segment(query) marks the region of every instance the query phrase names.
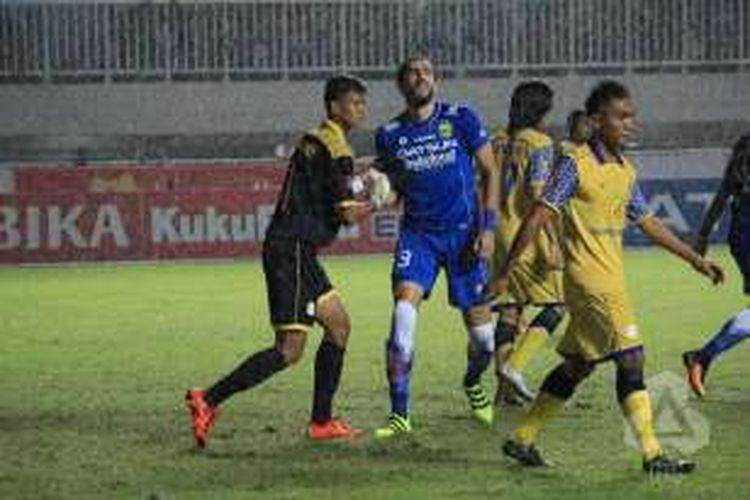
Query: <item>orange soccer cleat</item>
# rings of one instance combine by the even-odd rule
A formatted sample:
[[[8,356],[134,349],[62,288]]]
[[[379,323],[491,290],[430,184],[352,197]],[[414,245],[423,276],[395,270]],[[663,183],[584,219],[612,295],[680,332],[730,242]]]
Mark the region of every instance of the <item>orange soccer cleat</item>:
[[[204,398],[204,390],[195,388],[187,391],[185,397],[185,403],[189,410],[191,415],[193,431],[196,447],[203,448],[206,446],[209,433],[218,415],[218,410],[207,403]]]
[[[363,430],[353,428],[349,423],[341,419],[334,418],[322,423],[311,422],[308,431],[310,439],[317,441],[323,441],[339,439],[355,439],[359,437],[363,434]]]
[[[682,354],[683,363],[687,372],[687,379],[690,386],[693,391],[698,397],[703,398],[706,392],[704,386],[704,382],[706,371],[704,367],[698,358],[697,351],[689,351]]]

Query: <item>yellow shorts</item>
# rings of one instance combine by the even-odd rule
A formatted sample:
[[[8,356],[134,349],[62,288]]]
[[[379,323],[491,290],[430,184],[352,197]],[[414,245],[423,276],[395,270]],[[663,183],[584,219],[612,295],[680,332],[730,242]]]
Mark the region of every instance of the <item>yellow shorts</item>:
[[[528,262],[520,261],[511,270],[508,289],[506,293],[496,298],[495,303],[500,304],[517,304],[522,306],[529,304],[550,304],[563,303],[564,299],[561,270],[549,270],[544,266],[536,266]]]
[[[581,356],[588,361],[601,361],[615,353],[641,346],[643,341],[635,321],[635,317],[629,299],[624,291],[614,291],[595,293],[585,292],[578,290],[574,291],[566,289],[566,297],[570,315],[570,321],[563,337],[556,348],[564,356]]]
[[[541,234],[522,253],[510,270],[508,291],[495,300],[495,304],[515,304],[522,306],[529,304],[556,304],[564,302],[563,283],[563,273],[562,268],[557,268],[552,265],[553,257],[550,244],[545,235]],[[492,274],[496,275],[512,243],[513,237],[508,238],[504,235],[498,235],[497,246],[492,265]]]

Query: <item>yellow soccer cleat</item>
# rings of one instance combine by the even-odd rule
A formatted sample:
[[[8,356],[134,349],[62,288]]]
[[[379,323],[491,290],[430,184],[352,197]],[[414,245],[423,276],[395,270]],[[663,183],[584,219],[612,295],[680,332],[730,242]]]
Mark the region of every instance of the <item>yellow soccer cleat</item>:
[[[375,430],[374,434],[377,439],[385,440],[408,434],[412,432],[412,427],[409,418],[394,413],[389,416],[388,426],[380,428]]]
[[[478,384],[464,388],[471,410],[472,417],[477,421],[488,426],[492,425],[494,418],[494,410],[491,401],[482,387]]]

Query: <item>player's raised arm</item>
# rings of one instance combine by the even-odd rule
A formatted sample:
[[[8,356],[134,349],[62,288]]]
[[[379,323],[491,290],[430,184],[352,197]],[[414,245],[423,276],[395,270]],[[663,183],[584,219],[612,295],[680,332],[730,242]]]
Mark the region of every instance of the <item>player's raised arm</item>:
[[[674,233],[647,209],[644,197],[638,185],[634,184],[630,202],[627,207],[627,215],[630,220],[636,223],[643,233],[647,235],[653,242],[687,262],[698,272],[710,278],[715,285],[724,282],[723,269],[716,263],[703,257],[677,237]]]

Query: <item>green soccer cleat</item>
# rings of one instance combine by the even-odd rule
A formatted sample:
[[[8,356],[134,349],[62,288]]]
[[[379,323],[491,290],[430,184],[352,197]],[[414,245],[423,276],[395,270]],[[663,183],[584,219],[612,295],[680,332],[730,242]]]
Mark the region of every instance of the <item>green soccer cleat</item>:
[[[515,460],[521,465],[525,467],[544,467],[548,465],[546,461],[541,456],[539,452],[534,445],[524,445],[513,440],[509,439],[503,444],[502,450],[505,455]]]
[[[494,418],[494,410],[491,402],[481,385],[477,384],[472,386],[464,388],[471,410],[472,417],[477,421],[488,426],[492,425]]]
[[[388,426],[380,428],[375,430],[374,434],[377,439],[385,440],[408,434],[412,432],[412,427],[409,418],[394,413],[389,416]]]

